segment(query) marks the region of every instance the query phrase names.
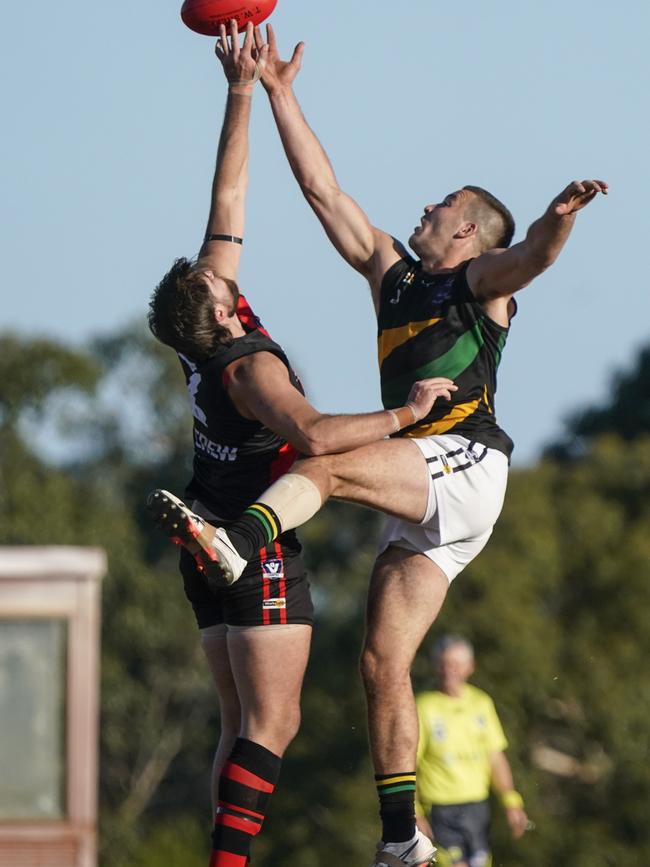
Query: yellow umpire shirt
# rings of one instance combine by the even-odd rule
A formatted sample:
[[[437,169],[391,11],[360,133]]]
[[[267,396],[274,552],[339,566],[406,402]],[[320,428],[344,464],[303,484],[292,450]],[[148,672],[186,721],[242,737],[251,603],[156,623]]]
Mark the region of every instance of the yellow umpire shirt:
[[[483,801],[489,797],[491,771],[489,759],[491,753],[503,751],[508,745],[492,700],[485,692],[466,683],[460,697],[451,697],[439,691],[423,692],[416,697],[420,734],[417,757],[417,810],[419,815],[427,815],[432,805],[458,804]]]

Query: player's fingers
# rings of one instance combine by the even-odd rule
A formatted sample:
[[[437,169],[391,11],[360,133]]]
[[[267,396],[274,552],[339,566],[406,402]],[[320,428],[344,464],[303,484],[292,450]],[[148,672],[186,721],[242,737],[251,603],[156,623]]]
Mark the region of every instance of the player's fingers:
[[[446,396],[451,393],[448,387],[440,385],[434,386],[428,386],[423,389],[423,396],[429,400],[434,399],[439,396]]]
[[[238,35],[238,31],[236,19],[232,18],[229,22],[229,32],[231,47],[231,51],[233,56],[233,60],[236,62],[239,58],[240,50]]]
[[[250,54],[254,43],[253,24],[249,21],[246,26],[245,32],[245,36],[244,41],[242,47],[242,51]]]
[[[451,395],[452,395],[455,389],[450,386],[438,386],[431,390],[433,394],[444,395],[447,399],[451,399]]]
[[[259,26],[255,26],[254,30],[254,34],[255,44],[258,51],[260,51],[265,44],[261,31]]]
[[[229,54],[229,47],[227,37],[225,23],[220,23],[218,30],[218,42],[221,51],[224,57]]]
[[[269,23],[266,28],[267,32],[267,41],[270,47],[270,50],[274,53],[278,52],[277,43],[276,37],[272,25]]]
[[[292,66],[294,66],[300,69],[304,52],[305,46],[305,42],[301,42],[296,45],[290,62]]]
[[[574,204],[573,209],[581,208],[592,200],[598,193],[598,189],[586,189],[584,192],[576,196],[574,200]]]
[[[434,386],[444,386],[457,388],[452,380],[444,377],[435,377],[422,380],[421,382],[427,384]]]
[[[425,378],[419,381],[426,384],[450,384],[454,381],[445,377],[432,377],[430,378]]]
[[[587,181],[583,181],[583,185],[589,189],[595,191],[596,193],[601,192],[606,194],[607,192],[608,185],[604,182],[600,180],[595,179]]]
[[[257,76],[258,78],[263,75],[266,67],[269,54],[269,48],[268,43],[262,46],[261,50],[255,52],[256,54],[255,61],[256,59]]]

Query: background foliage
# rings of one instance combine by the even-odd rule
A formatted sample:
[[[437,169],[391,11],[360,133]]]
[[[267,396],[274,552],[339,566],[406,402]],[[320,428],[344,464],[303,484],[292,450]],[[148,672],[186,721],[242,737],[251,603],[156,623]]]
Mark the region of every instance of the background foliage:
[[[614,382],[610,405],[588,408],[573,420],[539,465],[512,472],[504,513],[486,550],[453,585],[443,612],[415,664],[413,679],[419,689],[431,684],[426,648],[443,629],[463,633],[475,643],[479,665],[474,682],[493,694],[510,740],[509,755],[536,829],[514,844],[495,806],[495,866],[508,867],[570,863],[575,867],[650,864],[650,767],[650,685],[647,675],[650,640],[650,356],[649,348]],[[72,544],[105,546],[111,566],[104,584],[101,755],[101,860],[106,867],[199,867],[206,863],[209,827],[208,783],[212,749],[219,729],[214,696],[176,569],[175,554],[150,528],[142,511],[145,491],[159,485],[180,490],[189,474],[189,419],[182,380],[173,356],[137,330],[126,330],[83,350],[9,334],[0,335],[0,544]],[[290,748],[264,832],[255,844],[255,862],[270,867],[319,867],[335,859],[344,866],[368,863],[378,832],[372,773],[367,756],[364,703],[357,675],[365,593],[380,517],[361,509],[333,502],[302,531],[318,609],[313,651],[304,692],[302,733]]]

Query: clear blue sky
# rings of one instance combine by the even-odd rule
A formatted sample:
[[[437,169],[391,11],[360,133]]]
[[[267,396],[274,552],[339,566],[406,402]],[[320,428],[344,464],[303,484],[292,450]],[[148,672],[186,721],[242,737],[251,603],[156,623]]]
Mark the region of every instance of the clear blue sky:
[[[338,0],[325,4],[280,0],[272,20],[285,50],[302,38],[308,46],[297,90],[308,118],[329,152],[343,187],[359,201],[377,226],[407,239],[426,204],[467,182],[487,187],[511,206],[518,223],[517,239],[559,190],[575,177],[603,177],[612,191],[579,216],[575,232],[559,262],[523,293],[502,366],[496,415],[516,442],[516,462],[531,462],[575,407],[605,399],[613,370],[630,364],[637,349],[648,340],[649,307],[647,281],[650,125],[648,108],[650,5],[646,0],[608,3],[598,0],[453,4],[424,0],[401,4]],[[77,343],[143,316],[151,289],[176,256],[196,253],[203,230],[226,88],[209,39],[192,33],[179,22],[180,0],[119,0],[105,7],[69,0],[60,5],[13,3],[4,10],[0,60],[4,90],[2,223],[3,299],[0,327],[47,334]],[[380,407],[373,314],[364,281],[338,259],[297,191],[281,151],[262,90],[257,95],[252,132],[252,159],[246,244],[240,281],[270,330],[291,354],[315,404],[324,411],[362,411]]]

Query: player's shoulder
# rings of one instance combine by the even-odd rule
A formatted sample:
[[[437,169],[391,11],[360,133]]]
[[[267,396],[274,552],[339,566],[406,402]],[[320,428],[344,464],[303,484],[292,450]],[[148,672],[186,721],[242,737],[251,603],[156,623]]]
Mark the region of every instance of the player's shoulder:
[[[396,285],[403,281],[407,275],[414,274],[418,264],[417,260],[413,257],[408,252],[396,239],[392,239],[395,244],[393,255],[385,259],[380,270],[377,272],[377,283],[379,290],[380,296],[384,301],[388,293],[392,293]],[[414,279],[410,276],[410,280]]]
[[[227,367],[228,375],[234,380],[244,381],[266,376],[275,371],[286,371],[286,366],[272,350],[262,348],[257,351],[242,356],[233,360]]]

